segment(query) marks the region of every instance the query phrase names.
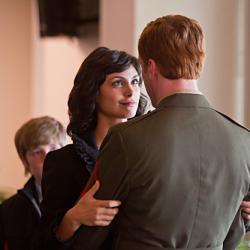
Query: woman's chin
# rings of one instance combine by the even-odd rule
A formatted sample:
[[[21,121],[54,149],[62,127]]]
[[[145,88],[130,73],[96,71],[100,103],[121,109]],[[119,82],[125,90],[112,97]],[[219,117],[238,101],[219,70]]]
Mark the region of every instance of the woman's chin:
[[[136,113],[136,111],[132,111],[134,112],[129,112],[126,117],[127,119],[131,119],[131,118],[135,117]]]

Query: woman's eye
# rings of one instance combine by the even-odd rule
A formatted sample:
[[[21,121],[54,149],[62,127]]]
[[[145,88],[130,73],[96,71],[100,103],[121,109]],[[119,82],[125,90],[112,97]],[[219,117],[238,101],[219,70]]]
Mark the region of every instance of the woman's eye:
[[[112,86],[115,87],[123,87],[123,85],[124,85],[122,81],[118,80],[113,82],[112,81]]]
[[[140,83],[139,79],[133,79],[131,83],[133,85],[139,85]]]

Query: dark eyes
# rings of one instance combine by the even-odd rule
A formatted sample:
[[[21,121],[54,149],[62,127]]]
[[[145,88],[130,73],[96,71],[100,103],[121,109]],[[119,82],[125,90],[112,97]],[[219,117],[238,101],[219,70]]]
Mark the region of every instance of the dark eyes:
[[[112,86],[115,87],[124,87],[127,83],[127,81],[123,80],[116,80],[112,82]],[[140,80],[136,78],[137,79],[134,79],[131,81],[131,85],[140,85]]]
[[[133,85],[139,85],[140,83],[139,79],[133,79],[131,83]]]
[[[115,87],[123,87],[124,86],[124,82],[120,80],[115,80],[117,81],[112,82],[112,86]]]

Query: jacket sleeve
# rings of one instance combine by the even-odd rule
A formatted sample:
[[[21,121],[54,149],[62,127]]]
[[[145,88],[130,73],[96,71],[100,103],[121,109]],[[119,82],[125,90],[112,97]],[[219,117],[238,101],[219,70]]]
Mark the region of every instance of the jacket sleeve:
[[[126,146],[124,141],[121,135],[118,132],[110,131],[106,137],[102,145],[100,154],[98,159],[98,163],[95,167],[95,169],[91,178],[92,181],[88,184],[91,185],[95,179],[100,179],[100,188],[96,194],[94,198],[101,199],[114,199],[122,201],[126,199],[129,191],[129,172]],[[74,249],[78,249],[89,250],[101,249],[103,243],[108,235],[111,226],[105,227],[90,227],[82,226],[79,230],[77,237],[74,243]],[[122,210],[122,204],[120,208]]]
[[[35,237],[33,245],[33,249],[44,249],[48,250],[53,249],[67,249],[67,244],[62,243],[58,241],[55,235],[56,230],[65,213],[74,205],[78,198],[80,194],[81,189],[85,185],[87,180],[82,177],[81,173],[76,172],[75,166],[71,166],[76,164],[75,160],[72,162],[69,156],[70,160],[67,160],[64,152],[62,153],[50,152],[46,157],[44,164],[42,184],[43,200],[41,205],[41,209],[42,215],[40,225],[37,233]],[[78,184],[82,182],[82,185],[79,190]]]
[[[58,242],[55,236],[54,231],[67,209],[61,201],[62,200],[61,195],[59,192],[61,185],[60,179],[60,175],[56,159],[53,159],[53,155],[48,154],[45,160],[44,164],[42,184],[43,200],[41,205],[41,209],[42,215],[40,224],[37,232],[33,240],[33,249],[40,249],[38,250],[46,249],[50,250],[60,248],[60,242]]]

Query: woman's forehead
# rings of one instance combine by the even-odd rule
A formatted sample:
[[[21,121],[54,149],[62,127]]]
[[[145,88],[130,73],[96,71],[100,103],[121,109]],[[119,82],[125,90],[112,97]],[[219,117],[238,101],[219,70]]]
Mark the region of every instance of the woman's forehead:
[[[133,65],[132,64],[129,68],[121,72],[114,72],[112,73],[107,75],[106,78],[107,79],[111,79],[117,77],[119,77],[128,78],[140,76],[139,75],[137,71]]]

